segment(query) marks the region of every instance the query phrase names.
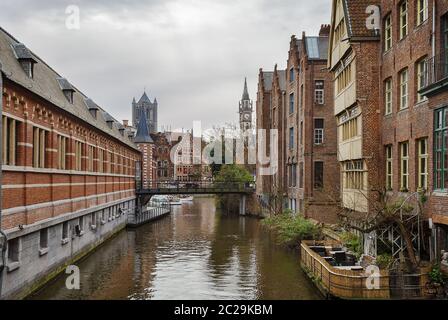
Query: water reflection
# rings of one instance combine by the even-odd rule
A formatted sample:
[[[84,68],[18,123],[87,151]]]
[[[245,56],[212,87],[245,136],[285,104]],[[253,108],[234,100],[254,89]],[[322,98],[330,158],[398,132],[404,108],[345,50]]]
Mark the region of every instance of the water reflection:
[[[197,198],[193,203],[175,207],[171,215],[158,221],[135,230],[128,230],[121,233],[83,261],[79,262],[82,278],[80,291],[70,291],[65,288],[65,274],[35,295],[32,299],[231,299],[315,299],[319,298],[314,287],[305,278],[298,265],[298,256],[294,253],[278,247],[271,234],[262,229],[258,220],[249,218],[224,216],[216,211],[213,198]]]

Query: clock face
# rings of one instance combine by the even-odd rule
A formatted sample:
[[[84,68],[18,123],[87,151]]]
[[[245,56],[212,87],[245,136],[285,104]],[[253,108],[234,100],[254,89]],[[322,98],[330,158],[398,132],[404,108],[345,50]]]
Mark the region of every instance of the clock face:
[[[243,118],[246,120],[249,120],[250,118],[250,114],[244,114]]]

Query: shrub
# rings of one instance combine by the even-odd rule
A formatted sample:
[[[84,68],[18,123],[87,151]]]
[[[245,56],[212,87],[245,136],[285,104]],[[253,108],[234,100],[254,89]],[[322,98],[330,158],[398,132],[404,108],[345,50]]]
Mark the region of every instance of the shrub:
[[[441,268],[437,265],[435,265],[429,273],[429,276],[431,283],[444,285],[445,281],[446,280],[444,275],[440,269]]]
[[[385,254],[381,254],[376,257],[376,261],[375,264],[381,269],[389,269],[393,262],[393,258],[391,254],[383,253]]]
[[[276,232],[279,241],[283,244],[290,245],[294,245],[298,244],[302,240],[308,240],[317,239],[321,238],[321,231],[319,227],[311,222],[300,215],[292,215],[287,212],[283,212],[285,213],[279,215],[273,216],[269,218],[264,219],[262,223],[267,227]]]
[[[361,238],[355,234],[350,232],[345,232],[341,235],[341,239],[344,246],[348,248],[349,251],[353,252],[358,260],[361,256],[363,252],[362,243]]]

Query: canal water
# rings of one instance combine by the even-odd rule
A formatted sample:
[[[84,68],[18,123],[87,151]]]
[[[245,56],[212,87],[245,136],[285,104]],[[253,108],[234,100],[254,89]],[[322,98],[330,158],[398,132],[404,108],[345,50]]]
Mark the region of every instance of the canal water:
[[[67,275],[63,274],[34,295],[30,299],[192,299],[196,300],[217,299],[320,299],[319,294],[300,269],[298,256],[295,252],[278,246],[272,235],[262,227],[258,219],[234,216],[230,217],[220,214],[215,207],[213,198],[196,198],[194,202],[173,208],[173,213],[160,220],[133,230],[125,230],[102,246],[92,254],[77,264],[81,274],[81,290],[68,290],[65,285]]]

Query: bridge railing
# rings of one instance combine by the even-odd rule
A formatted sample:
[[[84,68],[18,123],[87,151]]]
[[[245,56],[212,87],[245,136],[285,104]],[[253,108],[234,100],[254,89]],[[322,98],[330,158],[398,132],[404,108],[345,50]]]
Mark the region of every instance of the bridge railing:
[[[220,191],[218,190],[230,191],[243,192],[248,191],[250,192],[255,190],[255,182],[239,181],[228,181],[224,182],[218,181],[152,181],[148,183],[149,187],[147,189],[156,191],[159,190],[169,190],[173,191],[192,190],[190,191],[199,190],[207,190]]]

